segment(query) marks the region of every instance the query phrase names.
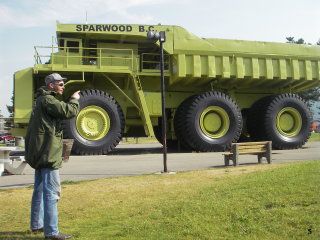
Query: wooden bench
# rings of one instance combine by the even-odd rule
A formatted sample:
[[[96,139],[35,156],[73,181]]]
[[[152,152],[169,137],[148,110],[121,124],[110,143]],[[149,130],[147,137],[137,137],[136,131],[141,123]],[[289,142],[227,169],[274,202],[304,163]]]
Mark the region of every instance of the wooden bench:
[[[222,154],[224,155],[225,166],[229,166],[229,161],[232,160],[234,166],[238,166],[239,165],[238,160],[239,155],[249,154],[250,155],[257,155],[258,159],[258,163],[260,164],[262,160],[262,157],[266,157],[268,163],[270,164],[272,161],[272,142],[270,141],[266,141],[262,142],[253,142],[233,143],[231,144],[231,148],[230,152],[226,152]]]

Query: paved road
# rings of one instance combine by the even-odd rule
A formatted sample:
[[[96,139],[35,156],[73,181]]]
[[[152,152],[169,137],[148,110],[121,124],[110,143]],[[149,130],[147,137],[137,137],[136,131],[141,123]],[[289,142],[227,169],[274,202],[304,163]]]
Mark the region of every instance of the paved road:
[[[163,163],[162,146],[159,144],[120,144],[111,155],[91,156],[71,156],[69,160],[60,171],[61,181],[74,181],[95,179],[100,178],[149,174],[163,171]],[[181,153],[169,152],[167,157],[168,159],[168,167],[169,171],[183,171],[203,169],[223,167],[224,163],[223,157],[221,153]],[[320,159],[320,142],[309,142],[302,149],[292,150],[274,150],[272,155],[273,163],[278,163]],[[33,185],[34,171],[31,167],[27,166],[23,175],[16,175],[0,176],[0,189]],[[257,157],[250,155],[242,155],[239,159],[240,165],[247,164],[257,164]]]

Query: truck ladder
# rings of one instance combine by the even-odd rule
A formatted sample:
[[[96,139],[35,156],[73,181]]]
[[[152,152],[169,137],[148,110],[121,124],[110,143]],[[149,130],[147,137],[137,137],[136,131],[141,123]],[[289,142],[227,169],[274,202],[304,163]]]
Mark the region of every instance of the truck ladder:
[[[139,77],[133,74],[131,74],[131,78],[133,82],[134,87],[141,107],[140,111],[140,115],[144,123],[144,129],[147,136],[149,136],[153,137],[154,135],[153,127],[152,124],[149,112],[145,98],[140,81]]]

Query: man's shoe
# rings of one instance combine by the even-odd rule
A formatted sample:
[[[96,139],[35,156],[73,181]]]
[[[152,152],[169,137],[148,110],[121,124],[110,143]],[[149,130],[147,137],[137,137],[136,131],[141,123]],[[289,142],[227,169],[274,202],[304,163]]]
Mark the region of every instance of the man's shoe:
[[[59,235],[48,236],[44,238],[47,239],[56,240],[65,239],[71,239],[72,237],[71,235],[57,234]]]
[[[31,232],[36,235],[37,234],[43,233],[44,229],[43,231],[43,228],[39,228],[41,229],[31,229]]]

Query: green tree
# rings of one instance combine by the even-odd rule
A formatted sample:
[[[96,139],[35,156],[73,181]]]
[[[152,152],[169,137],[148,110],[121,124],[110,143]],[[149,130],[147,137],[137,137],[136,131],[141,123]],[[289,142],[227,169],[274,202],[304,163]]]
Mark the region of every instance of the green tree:
[[[306,41],[305,43],[304,39],[301,38],[297,40],[294,39],[294,37],[287,37],[286,40],[287,38],[287,43],[302,44],[306,44]]]
[[[11,105],[6,105],[7,109],[9,113],[9,117],[12,118],[14,117],[14,91],[12,94],[11,101]]]

